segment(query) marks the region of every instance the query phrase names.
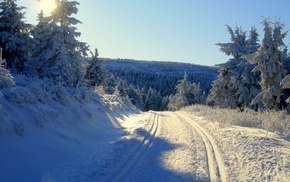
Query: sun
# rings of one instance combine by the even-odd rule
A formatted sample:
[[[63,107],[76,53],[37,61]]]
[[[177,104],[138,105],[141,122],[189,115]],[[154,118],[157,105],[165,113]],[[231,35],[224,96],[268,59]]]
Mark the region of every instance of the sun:
[[[54,9],[56,5],[55,4],[55,0],[38,0],[38,5],[39,9],[43,11],[43,13],[47,15],[51,13]]]

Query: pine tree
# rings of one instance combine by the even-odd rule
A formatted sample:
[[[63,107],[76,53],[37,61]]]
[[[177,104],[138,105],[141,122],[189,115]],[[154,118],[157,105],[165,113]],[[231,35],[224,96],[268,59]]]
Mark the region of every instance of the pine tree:
[[[128,88],[128,96],[130,99],[131,103],[137,107],[138,109],[143,110],[144,110],[144,105],[140,89],[139,88],[135,89],[133,85],[131,83]]]
[[[234,57],[227,62],[219,65],[220,69],[219,70],[220,73],[217,80],[213,84],[208,100],[209,102],[213,102],[221,107],[239,108],[241,109],[250,106],[251,101],[258,92],[258,75],[252,73],[253,66],[249,64],[247,60],[242,56],[246,55],[251,54],[257,51],[258,47],[257,40],[258,42],[258,35],[255,28],[252,28],[248,39],[246,39],[246,33],[242,29],[237,27],[235,31],[229,26],[227,26],[228,31],[231,37],[231,43],[219,43],[216,45],[220,46],[220,50],[226,54]]]
[[[31,25],[25,23],[24,20],[25,19],[24,15],[25,13],[21,12],[26,8],[20,7],[16,4],[16,0],[4,0],[0,2],[0,46],[4,49],[3,58],[6,59],[7,67],[15,72],[19,73],[23,71],[25,62],[29,59],[29,52],[32,45],[29,30],[30,32]]]
[[[106,75],[105,71],[102,68],[103,64],[101,60],[98,57],[98,51],[99,50],[95,49],[95,53],[90,53],[92,54],[92,58],[88,60],[88,64],[85,77],[88,81],[90,86],[97,86],[105,83]]]
[[[41,68],[43,68],[46,62],[45,57],[45,53],[48,48],[47,42],[48,42],[50,32],[48,25],[48,21],[44,14],[42,10],[38,15],[38,24],[32,28],[31,33],[33,40],[34,47],[31,51],[31,58],[25,65],[25,72],[27,75],[31,75],[35,76],[44,77],[43,72],[41,72]]]
[[[161,111],[164,111],[168,109],[169,100],[169,96],[166,96],[162,98],[162,100],[160,108]]]
[[[158,92],[150,87],[146,95],[145,101],[144,104],[144,110],[148,111],[149,110],[156,110],[154,111],[160,110],[160,106],[161,104],[162,98],[160,94],[160,92]]]
[[[178,103],[175,103],[182,106],[190,105],[189,104],[189,102],[188,93],[190,89],[190,83],[187,79],[187,74],[185,71],[183,79],[179,81],[179,83],[176,87],[176,92],[175,97],[178,97]]]
[[[185,71],[183,79],[179,81],[179,83],[176,87],[176,91],[175,95],[170,95],[168,99],[169,99],[168,105],[168,109],[173,110],[177,110],[181,108],[182,107],[194,104],[200,104],[202,101],[202,92],[200,88],[200,84],[190,83],[187,78],[187,74]]]
[[[265,19],[263,22],[264,28],[264,37],[261,46],[258,51],[251,60],[251,64],[252,63],[257,65],[254,70],[261,72],[261,80],[260,84],[262,90],[255,98],[251,103],[254,104],[261,101],[264,105],[265,108],[269,109],[273,109],[277,110],[281,108],[281,96],[283,95],[282,88],[280,84],[285,75],[284,70],[282,64],[282,56],[281,52],[279,48],[284,45],[283,40],[288,32],[281,33],[284,25],[278,21],[274,25],[274,31],[269,20]]]
[[[75,26],[81,22],[75,18],[71,17],[78,12],[77,5],[80,4],[75,1],[61,0],[57,0],[55,9],[47,19],[48,22],[47,27],[48,31],[43,33],[41,36],[44,40],[40,40],[43,44],[43,60],[43,64],[41,64],[40,71],[44,77],[52,78],[56,82],[60,82],[65,85],[72,86],[78,86],[84,84],[84,78],[86,71],[85,67],[86,63],[85,59],[86,53],[88,49],[86,44],[77,40],[80,35]]]

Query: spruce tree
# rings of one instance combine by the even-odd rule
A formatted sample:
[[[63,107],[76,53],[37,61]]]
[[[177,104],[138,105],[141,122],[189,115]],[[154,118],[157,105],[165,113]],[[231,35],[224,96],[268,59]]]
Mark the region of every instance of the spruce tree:
[[[257,65],[253,71],[259,71],[261,74],[261,80],[260,84],[262,90],[255,98],[251,103],[254,104],[261,101],[266,109],[274,109],[276,110],[281,109],[281,104],[283,92],[282,91],[282,87],[280,84],[285,75],[284,70],[282,64],[282,60],[283,56],[280,49],[280,46],[284,46],[283,40],[288,32],[282,32],[284,25],[278,21],[274,25],[274,29],[272,28],[271,23],[268,19],[263,20],[264,30],[264,37],[261,46],[256,54],[252,58],[250,62]]]
[[[98,57],[98,51],[99,50],[95,49],[95,53],[94,54],[91,52],[92,57],[88,60],[88,64],[87,66],[85,78],[88,80],[89,84],[89,85],[93,86],[97,86],[105,83],[106,75],[105,71],[102,68],[103,64],[101,60]]]
[[[57,0],[55,9],[47,19],[48,23],[47,26],[48,31],[44,32],[42,36],[44,40],[40,40],[43,44],[43,60],[43,64],[41,64],[40,71],[44,77],[52,78],[55,82],[70,86],[77,86],[85,84],[84,78],[86,71],[86,67],[85,69],[86,62],[84,57],[87,56],[86,52],[88,49],[86,44],[77,40],[80,35],[75,25],[82,23],[71,15],[78,13],[77,5],[80,5],[75,1],[61,0]]]
[[[200,88],[200,84],[197,84],[189,82],[187,78],[187,74],[185,71],[183,79],[179,81],[179,83],[176,87],[176,91],[175,95],[170,95],[168,99],[169,99],[168,105],[168,109],[173,110],[177,110],[181,108],[182,107],[194,104],[200,104],[202,101],[202,92]]]
[[[31,50],[31,59],[26,63],[25,68],[25,73],[28,75],[39,76],[40,78],[44,77],[43,73],[41,69],[42,68],[43,68],[46,63],[45,57],[45,53],[48,48],[48,44],[47,43],[49,38],[50,30],[48,26],[48,21],[44,14],[42,10],[38,15],[38,24],[32,28],[31,33],[31,34],[33,38],[34,49]]]
[[[250,106],[251,101],[255,96],[258,92],[258,75],[251,72],[253,68],[243,56],[256,52],[258,48],[257,39],[258,41],[258,35],[255,28],[252,28],[248,39],[246,39],[246,33],[242,29],[237,27],[234,32],[230,26],[227,26],[227,29],[230,34],[231,38],[231,43],[219,43],[216,45],[220,46],[220,50],[226,54],[233,56],[228,62],[219,65],[220,69],[219,70],[220,73],[217,80],[213,84],[208,100],[209,102],[213,102],[221,107],[238,108],[242,109],[242,108]]]
[[[22,12],[25,8],[21,6],[20,8],[16,3],[16,0],[4,0],[0,2],[0,47],[4,49],[3,58],[6,59],[7,65],[8,68],[13,70],[13,72],[19,73],[23,71],[25,62],[29,59],[29,52],[32,45],[29,30],[30,32],[31,25],[24,23],[25,15],[26,13]]]
[[[148,111],[149,110],[156,110],[154,111],[160,110],[161,102],[162,102],[162,98],[160,94],[160,92],[158,92],[150,87],[146,95],[144,105],[144,110]]]

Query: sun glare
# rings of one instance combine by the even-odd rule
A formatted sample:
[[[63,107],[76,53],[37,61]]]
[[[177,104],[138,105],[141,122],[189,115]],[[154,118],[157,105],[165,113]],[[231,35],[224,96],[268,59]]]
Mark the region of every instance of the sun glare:
[[[55,0],[39,0],[38,2],[38,6],[40,10],[43,10],[44,14],[48,14],[47,15],[49,14],[54,10],[55,6]]]

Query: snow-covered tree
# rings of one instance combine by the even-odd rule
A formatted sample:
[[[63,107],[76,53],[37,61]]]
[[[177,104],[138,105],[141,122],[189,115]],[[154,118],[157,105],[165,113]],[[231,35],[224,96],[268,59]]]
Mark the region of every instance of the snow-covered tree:
[[[176,87],[176,92],[175,96],[178,97],[179,104],[183,106],[189,105],[189,96],[188,98],[190,87],[190,83],[187,79],[187,74],[185,71],[183,80],[180,80],[179,83]]]
[[[86,44],[77,40],[80,35],[75,26],[82,22],[71,16],[79,11],[76,6],[80,3],[75,1],[61,0],[57,0],[55,9],[47,19],[48,23],[46,26],[47,31],[40,35],[43,39],[41,39],[43,50],[40,51],[43,52],[43,60],[40,69],[41,74],[45,77],[52,78],[56,82],[60,82],[66,85],[71,86],[78,86],[84,84],[84,78],[86,71],[85,67],[86,63],[84,56],[87,56],[86,52],[88,49]]]
[[[7,88],[15,86],[15,84],[13,80],[13,78],[9,71],[6,68],[5,70],[6,64],[6,60],[4,59],[2,59],[2,48],[0,48],[0,89],[3,88]]]
[[[257,43],[258,39],[258,35],[253,27],[247,40],[246,33],[242,29],[237,27],[234,32],[230,26],[226,26],[231,37],[231,43],[219,43],[216,45],[220,46],[220,50],[226,54],[233,56],[228,62],[219,65],[220,69],[219,70],[220,73],[217,80],[213,84],[208,100],[209,102],[213,102],[221,107],[240,108],[246,107],[250,106],[251,100],[255,97],[259,90],[258,82],[259,78],[257,74],[252,73],[254,66],[252,65],[244,58],[242,56],[250,54],[256,52],[259,46]]]
[[[194,104],[200,104],[202,101],[202,92],[200,88],[200,84],[190,83],[187,78],[187,74],[185,71],[184,76],[184,78],[183,79],[179,81],[179,83],[176,87],[176,91],[175,95],[171,95],[169,98],[168,108],[171,110],[177,110],[181,108],[182,107]]]
[[[284,90],[284,98],[286,102],[290,103],[290,57],[287,53],[288,50],[285,47],[284,56],[285,54],[283,61],[283,66],[285,73],[286,76],[285,77],[281,82],[281,84]],[[290,104],[289,104],[289,106],[290,108]]]
[[[144,110],[144,105],[143,98],[141,92],[141,90],[139,88],[135,89],[133,85],[134,84],[130,84],[128,88],[128,96],[130,99],[131,103],[137,107],[138,109],[143,110]]]
[[[281,81],[281,85],[283,86],[283,89],[290,89],[290,74],[288,75]],[[290,103],[290,95],[286,101],[288,103]]]
[[[273,30],[271,23],[268,19],[263,20],[264,30],[264,37],[261,46],[255,55],[252,58],[250,62],[257,65],[253,71],[259,71],[261,74],[261,80],[260,84],[262,90],[255,98],[252,102],[253,105],[258,102],[262,102],[267,109],[280,109],[281,105],[281,96],[283,95],[282,88],[280,84],[285,75],[284,70],[282,64],[282,59],[283,55],[279,47],[284,46],[283,40],[288,32],[282,32],[284,25],[279,22],[275,22]]]
[[[162,98],[161,107],[160,105],[160,110],[163,111],[168,109],[169,100],[169,96],[166,96]]]
[[[158,92],[150,87],[146,96],[144,104],[144,110],[148,111],[149,110],[160,110],[160,106],[161,104],[162,98],[159,92]]]
[[[0,46],[4,49],[3,57],[7,63],[7,67],[18,73],[23,71],[25,62],[29,59],[29,51],[31,47],[31,40],[29,32],[31,25],[24,23],[25,16],[25,12],[21,12],[26,8],[20,7],[16,4],[16,0],[4,0],[0,2]]]
[[[48,46],[47,42],[49,37],[50,31],[48,25],[47,27],[48,23],[47,17],[46,19],[42,10],[38,15],[38,24],[32,28],[31,33],[33,40],[34,47],[31,51],[31,59],[28,60],[25,65],[25,73],[28,75],[43,77],[43,73],[41,71],[46,61],[44,56],[48,48],[47,46]]]
[[[102,68],[103,64],[101,60],[98,57],[98,51],[99,50],[95,49],[95,54],[91,53],[93,57],[88,60],[88,64],[85,77],[88,81],[90,83],[88,84],[93,86],[100,85],[105,82],[106,77],[106,73],[105,72]]]

